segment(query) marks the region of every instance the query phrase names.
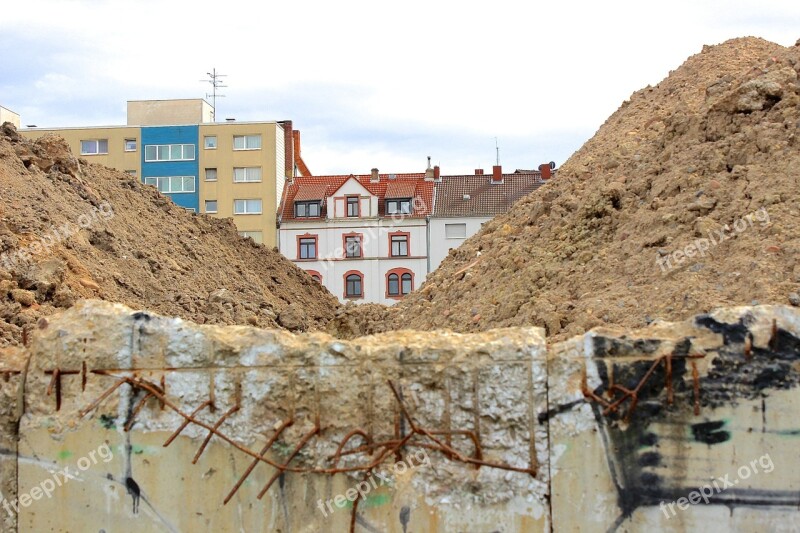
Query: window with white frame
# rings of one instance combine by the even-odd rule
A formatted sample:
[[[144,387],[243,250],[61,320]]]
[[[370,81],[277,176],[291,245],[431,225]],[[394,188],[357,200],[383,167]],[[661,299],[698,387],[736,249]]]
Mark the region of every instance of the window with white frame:
[[[189,161],[195,159],[195,145],[191,144],[168,144],[164,145],[145,145],[145,162],[176,161]]]
[[[205,203],[205,212],[208,213],[217,213],[218,211],[217,200],[206,200]]]
[[[217,137],[215,136],[204,136],[204,148],[207,149],[216,149],[217,147]]]
[[[240,236],[247,238],[248,237],[252,239],[257,243],[263,244],[263,233],[260,231],[239,231]]]
[[[81,140],[81,155],[91,155],[108,154],[108,139],[93,139],[89,140]]]
[[[234,183],[259,182],[262,180],[262,171],[261,167],[234,167]]]
[[[195,178],[192,176],[169,176],[167,177],[145,177],[145,184],[156,186],[161,193],[169,194],[176,193],[195,193]]]
[[[254,135],[233,135],[233,150],[256,150],[261,149],[261,134],[256,134]]]
[[[205,181],[217,181],[217,168],[206,168],[205,171]]]
[[[237,215],[258,214],[262,213],[262,199],[236,199],[234,202],[234,214]]]
[[[446,238],[451,239],[466,239],[466,223],[454,223],[452,224],[445,224],[445,234]]]
[[[132,176],[136,176],[137,175],[137,171],[132,169],[128,169],[130,170],[125,170],[126,173]]]
[[[132,152],[136,151],[137,147],[137,140],[134,138],[126,138],[124,141],[124,150],[127,152]]]

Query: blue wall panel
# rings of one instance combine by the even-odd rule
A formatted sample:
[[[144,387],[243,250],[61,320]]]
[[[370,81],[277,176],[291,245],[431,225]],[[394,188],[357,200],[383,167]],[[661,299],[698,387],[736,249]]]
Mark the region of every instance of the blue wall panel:
[[[141,128],[141,157],[142,179],[149,177],[178,176],[193,176],[195,181],[195,193],[179,193],[167,194],[177,205],[187,208],[192,208],[199,213],[199,164],[198,160],[199,148],[198,144],[199,134],[199,125],[187,125],[185,126],[157,126]],[[165,144],[191,144],[195,146],[195,159],[191,161],[173,161],[145,162],[146,145],[163,145]]]

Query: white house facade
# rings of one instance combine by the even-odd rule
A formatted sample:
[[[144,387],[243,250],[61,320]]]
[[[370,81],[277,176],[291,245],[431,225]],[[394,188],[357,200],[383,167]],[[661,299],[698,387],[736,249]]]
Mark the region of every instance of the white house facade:
[[[286,188],[279,220],[279,248],[281,253],[307,272],[343,302],[348,301],[393,304],[422,284],[428,271],[428,230],[427,221],[432,209],[434,183],[432,174],[380,174],[375,170],[369,175],[297,177]]]

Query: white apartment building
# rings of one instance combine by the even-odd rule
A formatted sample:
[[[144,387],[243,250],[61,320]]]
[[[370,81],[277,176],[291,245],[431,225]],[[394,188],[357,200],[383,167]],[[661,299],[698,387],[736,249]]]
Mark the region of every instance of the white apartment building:
[[[283,254],[309,273],[342,301],[368,302],[393,304],[422,284],[428,271],[428,231],[427,220],[433,209],[434,174],[431,168],[427,173],[409,174],[380,174],[375,168],[370,175],[296,177],[286,186],[279,216],[279,249]]]

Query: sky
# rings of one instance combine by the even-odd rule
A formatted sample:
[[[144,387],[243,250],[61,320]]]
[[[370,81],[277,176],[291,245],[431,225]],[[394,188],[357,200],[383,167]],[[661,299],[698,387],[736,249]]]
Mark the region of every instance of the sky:
[[[760,1],[674,0],[670,2],[561,0],[548,2],[519,1],[467,2],[405,0],[397,3],[305,0],[227,2],[146,0],[31,0],[4,3],[0,12],[0,105],[20,114],[23,125],[46,127],[125,125],[127,100],[206,97],[212,90],[206,73],[215,68],[226,86],[217,102],[217,119],[234,118],[239,121],[291,120],[302,133],[302,157],[314,175],[368,173],[374,166],[387,173],[422,172],[429,156],[448,175],[494,166],[497,156],[505,171],[534,168],[550,160],[561,166],[635,90],[656,84],[704,46],[739,37],[754,35],[790,47],[800,38],[800,1]]]

